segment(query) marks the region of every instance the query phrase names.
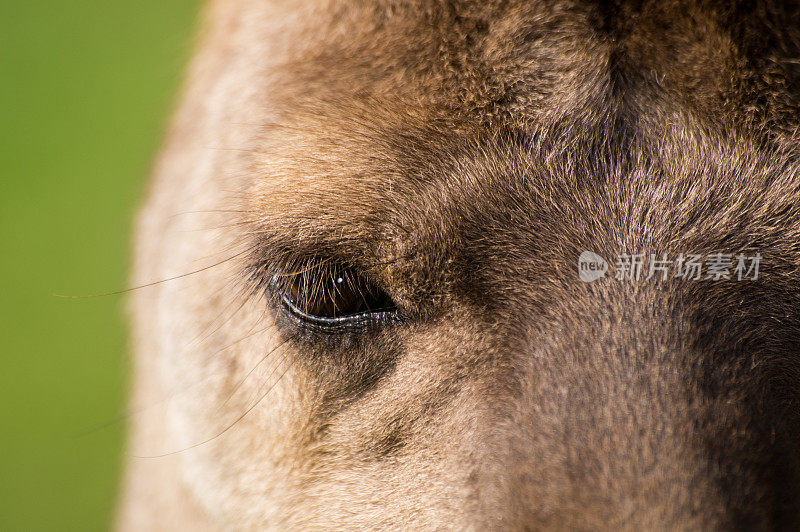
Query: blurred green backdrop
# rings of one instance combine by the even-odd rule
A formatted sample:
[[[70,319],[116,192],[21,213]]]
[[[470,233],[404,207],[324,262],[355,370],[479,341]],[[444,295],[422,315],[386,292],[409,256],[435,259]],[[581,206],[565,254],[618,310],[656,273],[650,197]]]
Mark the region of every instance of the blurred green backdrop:
[[[146,176],[161,139],[190,50],[198,0],[84,0],[76,3],[59,0],[3,0],[0,21],[0,202],[0,329],[2,337],[0,376],[0,530],[103,530],[109,527],[118,486],[124,425],[119,422],[98,430],[92,429],[114,419],[123,409],[127,362],[123,296],[86,299],[58,299],[53,293],[88,294],[125,288],[132,216],[142,196]]]

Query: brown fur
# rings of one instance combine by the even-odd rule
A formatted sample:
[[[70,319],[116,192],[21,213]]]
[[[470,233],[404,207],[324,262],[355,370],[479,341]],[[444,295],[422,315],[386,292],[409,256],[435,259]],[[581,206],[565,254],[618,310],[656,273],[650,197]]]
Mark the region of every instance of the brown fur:
[[[322,2],[308,3],[217,0],[208,7],[210,22],[139,224],[135,282],[141,284],[196,272],[137,291],[135,298],[136,377],[130,461],[119,524],[122,529],[280,528],[671,529],[793,528],[800,525],[800,154],[800,6],[793,2],[562,1]],[[337,259],[376,279],[402,310],[402,320],[365,331],[320,335],[298,332],[263,288],[274,268],[310,258]],[[585,248],[610,259],[620,253],[741,252],[764,255],[761,278],[755,282],[578,280],[574,265]]]

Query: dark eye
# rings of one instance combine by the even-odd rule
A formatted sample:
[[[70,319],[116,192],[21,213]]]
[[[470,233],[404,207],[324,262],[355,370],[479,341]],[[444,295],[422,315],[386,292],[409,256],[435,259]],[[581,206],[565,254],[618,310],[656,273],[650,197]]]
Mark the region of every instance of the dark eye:
[[[303,321],[322,326],[328,326],[346,324],[384,316],[395,309],[395,305],[388,295],[351,267],[326,265],[309,266],[305,271],[286,276],[284,280],[283,305],[292,314]]]

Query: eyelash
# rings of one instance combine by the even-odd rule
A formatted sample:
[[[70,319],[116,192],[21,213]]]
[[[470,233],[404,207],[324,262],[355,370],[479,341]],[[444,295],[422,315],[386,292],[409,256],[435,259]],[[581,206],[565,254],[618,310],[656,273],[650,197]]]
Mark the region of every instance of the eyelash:
[[[335,333],[354,332],[398,320],[398,311],[391,299],[365,276],[359,275],[354,268],[323,259],[314,259],[294,262],[281,267],[259,268],[261,280],[266,273],[269,279],[266,287],[275,309],[296,328],[313,332]],[[339,307],[343,296],[345,308]],[[347,309],[348,305],[353,306],[357,310]],[[341,315],[335,315],[341,310]]]

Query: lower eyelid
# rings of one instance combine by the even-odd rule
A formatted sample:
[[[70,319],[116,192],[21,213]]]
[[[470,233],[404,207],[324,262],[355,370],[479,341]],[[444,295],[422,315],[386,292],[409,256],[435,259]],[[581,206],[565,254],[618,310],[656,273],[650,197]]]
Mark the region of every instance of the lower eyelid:
[[[283,306],[293,315],[303,320],[323,326],[330,326],[349,325],[354,322],[363,321],[367,321],[374,318],[397,312],[395,307],[390,307],[374,310],[369,310],[346,316],[332,317],[323,317],[310,315],[298,307],[288,296],[284,295],[282,299]]]

